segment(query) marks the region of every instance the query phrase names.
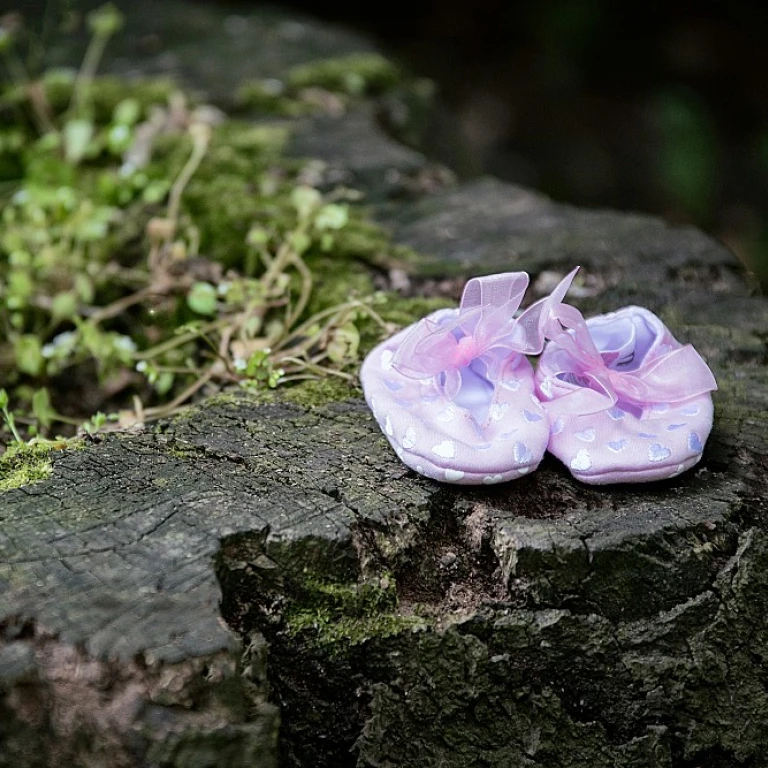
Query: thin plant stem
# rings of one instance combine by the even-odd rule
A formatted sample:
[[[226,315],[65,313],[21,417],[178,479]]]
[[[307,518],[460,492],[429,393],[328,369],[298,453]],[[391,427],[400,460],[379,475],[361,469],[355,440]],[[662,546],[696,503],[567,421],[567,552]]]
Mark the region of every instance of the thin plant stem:
[[[90,315],[89,319],[93,322],[98,323],[104,320],[113,318],[119,315],[124,311],[135,304],[139,303],[156,293],[151,287],[147,286],[106,306],[95,311]]]
[[[2,410],[5,422],[12,433],[15,441],[19,444],[23,444],[24,442],[21,437],[16,427],[15,423],[15,419],[13,415],[7,407],[3,407]]]
[[[307,305],[313,288],[313,280],[311,271],[303,260],[299,255],[294,253],[291,260],[302,278],[302,284],[299,298],[295,306],[286,319],[286,330],[288,333],[296,321],[297,322]]]
[[[330,368],[321,367],[313,362],[294,357],[283,357],[278,360],[278,364],[291,363],[297,366],[301,369],[309,370],[320,376],[329,375],[333,375],[348,381],[354,381],[355,377],[348,373]]]
[[[87,103],[90,94],[91,86],[96,74],[98,67],[111,35],[95,33],[91,39],[85,53],[81,67],[76,78],[68,111],[77,116]]]
[[[209,332],[225,326],[230,322],[230,318],[222,318],[205,325],[195,331],[191,331],[168,340],[141,352],[136,353],[133,358],[137,361],[151,359],[170,350],[201,337]]]
[[[200,389],[213,378],[216,372],[215,363],[204,372],[195,382],[182,392],[168,404],[144,410],[144,416],[150,419],[159,418],[165,415],[168,415],[187,401]]]
[[[170,192],[167,213],[167,218],[175,224],[177,223],[181,197],[184,190],[199,166],[206,153],[210,138],[210,131],[201,124],[194,124],[189,127],[193,142],[193,148],[190,156],[173,185]]]

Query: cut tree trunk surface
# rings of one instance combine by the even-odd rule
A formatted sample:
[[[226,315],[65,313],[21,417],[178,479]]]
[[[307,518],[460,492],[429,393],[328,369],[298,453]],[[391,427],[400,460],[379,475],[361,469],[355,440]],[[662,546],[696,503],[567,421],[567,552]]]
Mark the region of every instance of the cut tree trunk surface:
[[[585,487],[552,458],[531,476],[498,487],[471,489],[440,485],[413,474],[396,459],[358,393],[319,386],[262,399],[222,394],[142,434],[112,435],[55,456],[50,478],[0,494],[0,766],[31,766],[376,766],[731,767],[768,765],[768,548],[766,454],[768,447],[768,301],[751,295],[731,254],[700,232],[643,216],[573,209],[514,186],[486,179],[433,191],[431,166],[422,156],[387,139],[367,105],[336,118],[307,119],[297,125],[293,150],[327,160],[326,174],[368,192],[378,218],[426,258],[412,266],[412,280],[443,274],[459,278],[500,269],[526,269],[540,294],[576,263],[583,265],[584,295],[571,299],[589,314],[637,302],[660,314],[680,340],[694,342],[718,377],[715,428],[700,466],[675,479],[643,486]],[[209,8],[204,46],[237,28],[258,52],[264,28],[255,15],[233,23]],[[346,34],[302,20],[302,33],[334,52]],[[200,54],[182,73],[200,86],[206,58]]]

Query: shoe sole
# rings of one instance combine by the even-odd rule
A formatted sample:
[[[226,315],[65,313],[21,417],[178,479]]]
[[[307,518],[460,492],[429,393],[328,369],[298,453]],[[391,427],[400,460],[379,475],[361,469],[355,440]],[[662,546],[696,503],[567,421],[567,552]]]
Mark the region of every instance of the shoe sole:
[[[410,454],[400,447],[393,445],[400,460],[411,470],[438,482],[459,485],[482,485],[486,486],[495,485],[518,479],[534,471],[539,466],[541,459],[526,465],[518,465],[505,472],[493,473],[489,472],[483,473],[469,472],[457,469],[442,467],[423,457]]]
[[[702,454],[698,454],[682,462],[662,465],[662,466],[633,471],[624,469],[619,471],[597,474],[591,474],[579,473],[571,469],[571,473],[574,478],[585,484],[601,485],[659,481],[674,478],[690,469],[700,461]]]

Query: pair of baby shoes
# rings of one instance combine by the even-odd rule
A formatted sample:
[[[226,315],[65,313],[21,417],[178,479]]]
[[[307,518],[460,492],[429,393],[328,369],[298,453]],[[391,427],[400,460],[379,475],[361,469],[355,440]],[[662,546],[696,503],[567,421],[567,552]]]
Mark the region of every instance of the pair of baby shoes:
[[[710,392],[718,387],[709,368],[692,346],[679,344],[660,320],[648,310],[633,306],[587,320],[563,299],[577,271],[570,272],[549,295],[516,316],[529,282],[527,273],[507,273],[468,280],[458,309],[439,310],[381,343],[365,358],[360,375],[367,403],[399,458],[414,471],[439,481],[463,484],[496,484],[523,476],[537,468],[546,450],[563,461],[578,480],[591,484],[650,481],[676,476],[698,462],[712,426],[713,406]],[[526,356],[541,355],[536,372]]]

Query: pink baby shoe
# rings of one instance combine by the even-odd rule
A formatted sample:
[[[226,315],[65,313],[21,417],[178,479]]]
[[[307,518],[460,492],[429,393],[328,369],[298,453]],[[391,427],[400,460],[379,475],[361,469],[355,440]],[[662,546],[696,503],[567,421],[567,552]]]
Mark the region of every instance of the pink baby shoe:
[[[541,353],[544,342],[543,329],[553,308],[559,306],[576,271],[567,276],[547,299],[541,299],[515,318],[528,284],[528,275],[519,271],[470,279],[466,284],[459,309],[439,310],[380,344],[365,358],[360,375],[366,399],[379,425],[402,461],[417,472],[439,481],[463,484],[495,484],[519,477],[536,468],[545,452],[549,435],[548,419],[534,391],[533,369],[524,355]]]
[[[710,392],[718,387],[708,366],[692,346],[679,344],[657,316],[644,308],[632,306],[585,321],[578,310],[563,303],[555,310],[545,332],[550,340],[541,356],[536,374],[536,390],[550,419],[549,451],[566,464],[575,478],[587,484],[601,484],[652,481],[676,476],[699,462],[713,422],[713,404]]]

